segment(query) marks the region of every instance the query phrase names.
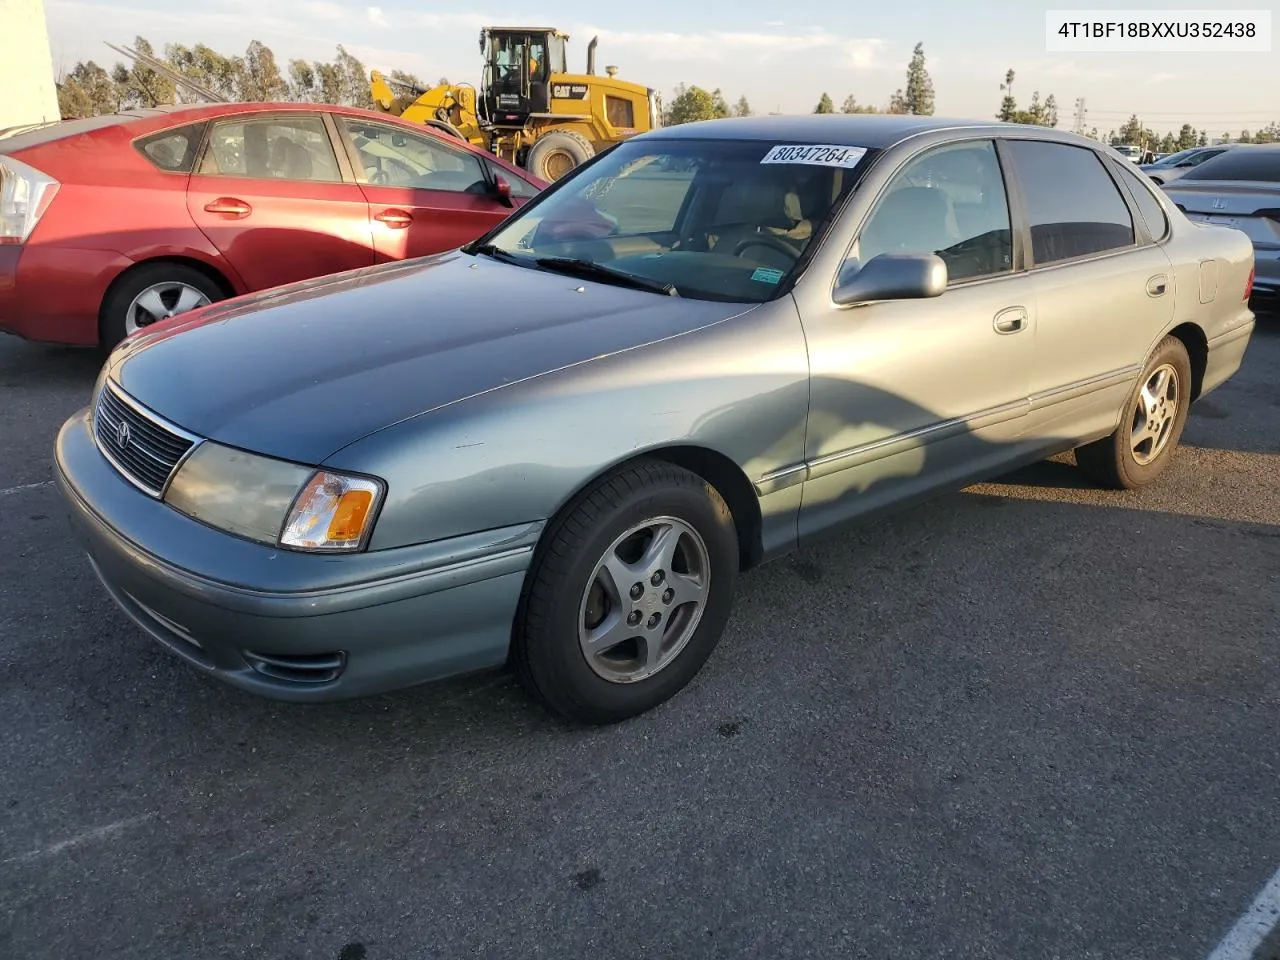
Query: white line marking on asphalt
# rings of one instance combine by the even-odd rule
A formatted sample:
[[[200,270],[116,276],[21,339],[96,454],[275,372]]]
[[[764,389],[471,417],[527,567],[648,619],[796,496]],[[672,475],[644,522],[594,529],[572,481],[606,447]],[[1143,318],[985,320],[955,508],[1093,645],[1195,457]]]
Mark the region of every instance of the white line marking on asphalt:
[[[1280,922],[1280,870],[1277,870],[1255,899],[1248,910],[1239,919],[1210,956],[1208,960],[1249,960],[1257,949]]]
[[[5,496],[19,493],[30,490],[42,488],[53,484],[54,480],[42,481],[44,482],[33,483],[16,486],[10,488],[0,489],[0,496]]]
[[[30,852],[24,855],[3,861],[5,863],[27,862],[41,857],[54,855],[89,842],[106,838],[127,828],[147,821],[153,818],[155,814],[148,814],[142,816],[124,819],[86,832],[54,844],[48,847]]]

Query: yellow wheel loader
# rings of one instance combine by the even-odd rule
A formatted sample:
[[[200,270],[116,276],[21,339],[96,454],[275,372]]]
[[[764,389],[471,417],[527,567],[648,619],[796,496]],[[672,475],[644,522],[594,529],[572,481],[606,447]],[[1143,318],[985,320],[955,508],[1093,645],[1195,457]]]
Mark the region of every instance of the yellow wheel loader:
[[[429,125],[477,145],[551,183],[607,147],[661,125],[661,108],[656,90],[616,79],[617,67],[607,66],[605,78],[595,74],[596,37],[588,46],[586,74],[569,74],[566,56],[568,36],[553,28],[487,27],[480,32],[480,50],[486,61],[480,90],[469,84],[447,84],[425,90],[391,80],[376,70],[371,73],[371,93],[377,109]]]

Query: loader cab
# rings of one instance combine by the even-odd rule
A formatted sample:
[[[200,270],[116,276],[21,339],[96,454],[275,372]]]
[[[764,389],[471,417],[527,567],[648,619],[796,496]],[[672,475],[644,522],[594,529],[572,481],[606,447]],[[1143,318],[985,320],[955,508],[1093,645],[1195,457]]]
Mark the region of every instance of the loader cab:
[[[523,127],[533,115],[551,113],[552,77],[567,73],[566,52],[567,36],[551,28],[487,28],[481,32],[480,45],[486,60],[482,98],[486,115],[493,125],[505,127]]]

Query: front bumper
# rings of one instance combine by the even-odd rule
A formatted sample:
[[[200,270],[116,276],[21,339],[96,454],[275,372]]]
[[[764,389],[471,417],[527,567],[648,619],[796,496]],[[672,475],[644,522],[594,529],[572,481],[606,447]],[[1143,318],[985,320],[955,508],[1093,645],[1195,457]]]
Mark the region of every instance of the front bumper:
[[[285,551],[233,537],[192,520],[137,491],[114,471],[93,444],[86,408],[64,423],[56,441],[56,480],[69,508],[72,528],[111,598],[149,635],[190,664],[238,688],[273,699],[296,702],[320,702],[360,697],[500,666],[506,661],[518,598],[541,526],[540,522],[425,544],[337,557]]]

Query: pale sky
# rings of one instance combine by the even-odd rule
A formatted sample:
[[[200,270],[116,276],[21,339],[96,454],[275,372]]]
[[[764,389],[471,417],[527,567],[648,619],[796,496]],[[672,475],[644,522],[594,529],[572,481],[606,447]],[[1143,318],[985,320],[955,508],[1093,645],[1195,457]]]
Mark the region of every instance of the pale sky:
[[[812,0],[804,5],[765,0],[647,0],[625,3],[556,0],[546,3],[454,0],[436,7],[404,0],[377,0],[377,5],[334,0],[45,0],[55,69],[69,69],[80,58],[108,64],[119,58],[103,41],[126,46],[140,33],[160,51],[166,43],[205,43],[224,53],[241,53],[253,38],[271,46],[282,66],[291,58],[331,59],[339,42],[371,68],[409,70],[431,83],[441,76],[478,83],[482,67],[476,39],[481,25],[553,26],[570,33],[570,69],[583,70],[588,40],[598,35],[597,70],[616,63],[621,78],[658,88],[668,102],[678,82],[721,89],[730,103],[745,94],[755,112],[810,112],[825,90],[838,106],[847,94],[882,107],[903,81],[913,45],[923,42],[939,116],[988,118],[998,109],[1005,70],[1016,70],[1014,93],[1023,108],[1034,90],[1057,96],[1061,127],[1071,128],[1076,97],[1086,98],[1087,124],[1107,132],[1136,112],[1148,127],[1162,133],[1188,121],[1213,136],[1255,129],[1280,118],[1275,82],[1280,76],[1280,44],[1267,53],[1047,53],[1044,6],[990,0],[854,3],[849,0]],[[1087,9],[1142,9],[1149,5],[1090,0]]]

